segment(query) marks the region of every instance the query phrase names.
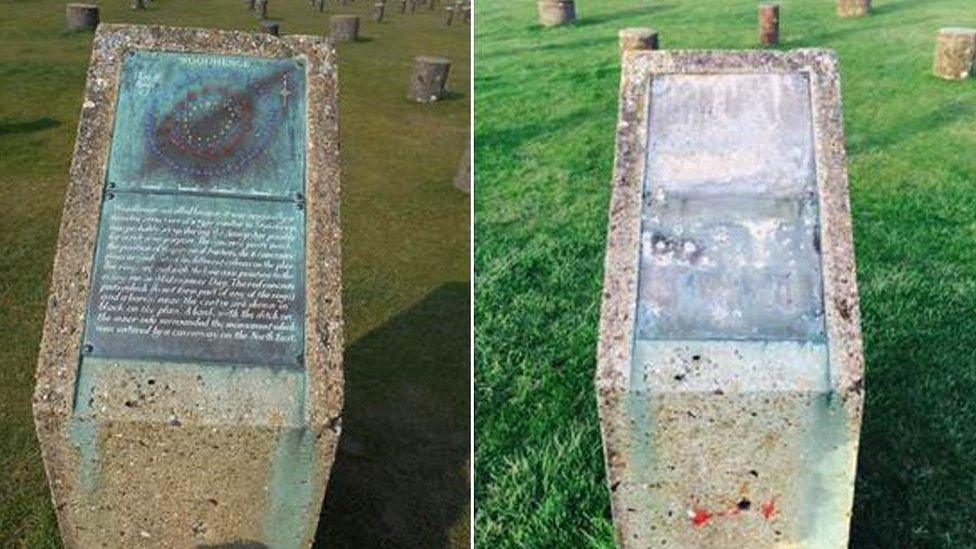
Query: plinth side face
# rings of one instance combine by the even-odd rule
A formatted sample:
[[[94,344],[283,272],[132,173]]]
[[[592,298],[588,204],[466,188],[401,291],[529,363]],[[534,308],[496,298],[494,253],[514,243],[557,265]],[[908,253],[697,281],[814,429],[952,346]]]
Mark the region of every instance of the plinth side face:
[[[200,546],[254,542],[272,547],[303,547],[311,543],[336,446],[342,402],[337,150],[334,55],[328,44],[307,36],[279,40],[261,35],[154,27],[104,26],[96,39],[53,279],[35,397],[37,428],[66,547]]]
[[[859,331],[850,332],[850,310],[839,325],[829,307],[838,269],[853,282],[852,256],[837,262],[835,254],[850,247],[849,218],[836,222],[838,192],[846,203],[846,179],[838,172],[832,125],[816,102],[837,91],[825,76],[833,57],[810,51],[793,54],[644,53],[626,57],[615,191],[607,263],[607,298],[604,304],[598,384],[615,523],[624,547],[846,547],[860,412],[860,388],[850,400],[839,380],[861,367],[837,352],[859,347]],[[843,332],[835,346],[830,339]]]

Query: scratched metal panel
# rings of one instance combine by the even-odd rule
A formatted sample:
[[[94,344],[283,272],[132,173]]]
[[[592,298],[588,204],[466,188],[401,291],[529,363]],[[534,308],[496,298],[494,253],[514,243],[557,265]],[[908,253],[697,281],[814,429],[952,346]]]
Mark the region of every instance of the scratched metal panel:
[[[218,55],[135,51],[124,60],[108,174],[109,182],[121,189],[191,190],[288,197],[303,191],[305,143],[305,70],[300,60]]]
[[[649,117],[649,140],[642,220],[637,338],[644,339],[824,340],[825,334],[817,194],[809,84],[805,74],[663,75],[653,78]]]
[[[96,250],[93,285],[87,310],[84,340],[87,354],[96,357],[301,366],[304,338],[305,215],[301,203],[181,194],[121,192],[107,194],[103,207]]]

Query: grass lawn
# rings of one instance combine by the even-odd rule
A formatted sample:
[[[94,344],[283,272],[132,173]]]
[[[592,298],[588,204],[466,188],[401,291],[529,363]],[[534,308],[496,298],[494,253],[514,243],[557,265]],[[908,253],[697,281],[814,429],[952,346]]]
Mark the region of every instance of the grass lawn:
[[[612,534],[593,384],[605,237],[616,124],[619,71],[617,29],[632,26],[657,26],[664,48],[741,49],[757,47],[755,0],[579,0],[575,26],[543,30],[536,25],[535,2],[528,0],[479,0],[476,18],[476,367],[476,542],[485,547],[612,547]],[[976,26],[973,0],[878,0],[872,17],[844,20],[835,17],[833,0],[784,0],[781,13],[783,48],[830,47],[840,54],[867,371],[867,394],[852,532],[853,548],[976,548],[976,94],[976,80],[946,83],[930,76],[936,31],[943,26]]]
[[[327,34],[329,13],[363,14],[360,42],[339,47],[344,299],[346,327],[346,412],[342,444],[326,502],[320,537],[331,547],[466,547],[468,538],[469,268],[469,197],[453,188],[451,180],[469,134],[469,26],[441,27],[441,13],[399,14],[392,3],[384,24],[371,22],[372,2],[360,1],[341,8],[336,0],[327,1],[327,14],[319,14],[304,0],[270,0],[270,16],[280,20],[283,33]],[[60,546],[30,411],[30,400],[52,261],[91,45],[91,33],[64,33],[64,2],[49,0],[4,2],[0,19],[0,342],[0,547],[46,548]],[[102,0],[102,22],[128,22],[255,30],[259,22],[240,0],[154,0],[146,12],[132,12],[126,0]],[[453,93],[442,103],[423,107],[406,101],[412,57],[419,54],[444,55],[454,61],[448,84]]]

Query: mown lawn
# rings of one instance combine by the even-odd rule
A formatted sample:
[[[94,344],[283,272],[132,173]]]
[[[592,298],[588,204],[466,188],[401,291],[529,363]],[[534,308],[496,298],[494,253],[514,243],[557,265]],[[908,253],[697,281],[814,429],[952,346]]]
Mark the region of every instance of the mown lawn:
[[[617,29],[632,26],[656,26],[665,48],[743,49],[756,47],[756,2],[744,0],[578,0],[579,21],[574,26],[543,30],[535,24],[535,2],[527,0],[480,0],[476,15],[476,390],[476,542],[485,547],[611,547],[612,535],[593,385],[605,234],[613,156],[619,74]],[[946,83],[930,76],[936,29],[945,26],[976,26],[973,0],[878,0],[872,17],[848,20],[835,17],[833,0],[784,0],[781,12],[783,48],[830,47],[840,54],[867,371],[867,395],[852,533],[852,547],[976,547],[976,81]]]
[[[469,312],[469,198],[450,184],[469,135],[469,26],[442,27],[440,13],[399,14],[391,1],[386,22],[377,26],[369,18],[373,2],[359,1],[342,8],[337,0],[328,0],[325,15],[313,10],[306,0],[270,0],[270,17],[280,19],[283,33],[327,34],[329,13],[363,14],[360,42],[339,47],[344,300],[346,327],[346,411],[342,446],[326,502],[320,537],[331,547],[466,547],[468,538]],[[92,33],[64,33],[64,3],[52,0],[17,0],[0,5],[0,547],[44,548],[60,546],[30,411],[30,400],[52,261],[90,51]],[[128,22],[256,30],[259,22],[240,0],[154,0],[146,12],[132,12],[126,0],[101,0],[103,22]],[[413,57],[422,54],[446,56],[454,61],[448,85],[453,94],[439,105],[421,106],[405,101]]]

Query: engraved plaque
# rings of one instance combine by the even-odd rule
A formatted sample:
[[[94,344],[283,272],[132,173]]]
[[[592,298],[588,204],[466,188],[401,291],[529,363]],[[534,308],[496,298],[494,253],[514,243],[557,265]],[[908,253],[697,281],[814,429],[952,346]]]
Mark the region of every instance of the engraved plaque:
[[[109,194],[104,204],[95,261],[96,268],[87,321],[86,338],[93,356],[215,361],[238,363],[294,364],[302,352],[303,334],[304,218],[295,203],[202,196],[121,192]]]
[[[304,66],[296,59],[135,51],[127,56],[123,64],[108,178],[118,189],[194,190],[221,193],[290,197],[303,190],[305,138],[305,83]]]
[[[642,218],[637,339],[756,339],[823,340],[824,332],[816,179],[808,79],[804,73],[785,74],[661,75],[653,78],[649,118],[649,139]]]
[[[89,356],[240,364],[301,365],[303,350],[304,282],[305,247],[303,198],[305,142],[304,116],[305,74],[300,62],[293,59],[135,51],[123,61],[116,120],[95,256],[93,283],[86,316],[85,343]]]

